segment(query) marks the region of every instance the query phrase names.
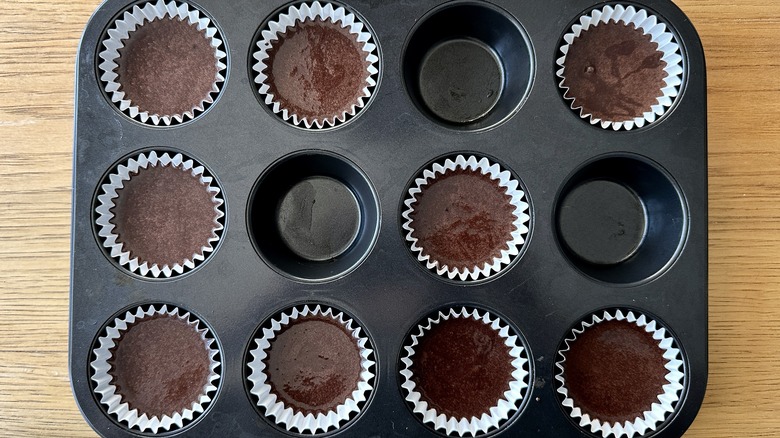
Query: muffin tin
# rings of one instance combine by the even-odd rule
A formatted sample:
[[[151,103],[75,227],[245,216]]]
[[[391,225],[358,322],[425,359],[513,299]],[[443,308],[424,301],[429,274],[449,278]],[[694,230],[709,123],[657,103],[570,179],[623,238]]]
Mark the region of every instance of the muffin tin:
[[[668,0],[614,3],[556,0],[541,6],[533,0],[376,2],[364,0],[336,3],[361,21],[372,35],[377,69],[365,103],[333,127],[290,123],[266,104],[257,82],[256,55],[264,26],[289,8],[290,3],[204,0],[188,3],[205,17],[221,44],[224,79],[204,107],[186,118],[141,117],[116,104],[99,65],[108,30],[134,2],[108,0],[100,6],[85,29],[78,56],[76,90],[69,362],[73,392],[85,419],[102,436],[300,436],[266,418],[251,391],[251,352],[267,323],[293,306],[320,305],[342,311],[360,327],[372,348],[372,388],[354,416],[323,435],[356,436],[446,436],[448,431],[430,429],[406,399],[404,362],[412,336],[431,314],[464,307],[488,312],[508,325],[523,347],[526,390],[508,417],[486,433],[491,436],[607,436],[596,429],[582,428],[565,405],[558,365],[573,331],[596,315],[643,315],[659,324],[668,348],[680,351],[682,376],[673,411],[643,436],[680,437],[692,422],[703,400],[707,378],[707,160],[705,63],[699,38],[685,15]],[[91,364],[107,326],[130,310],[163,303],[188,312],[207,327],[219,350],[218,385],[208,406],[180,429],[143,431],[108,414],[96,390]],[[98,209],[102,187],[121,164],[153,151],[194,160],[219,189],[224,215],[213,252],[171,276],[130,269],[103,246]],[[406,238],[405,199],[425,170],[438,163],[474,155],[510,172],[528,205],[528,229],[516,254],[494,274],[472,278],[442,276],[419,261]],[[681,73],[669,105],[647,123],[620,127],[592,124],[570,108],[558,78],[560,50],[573,26],[596,8],[630,6],[661,18],[679,45]],[[314,202],[311,217],[302,222],[300,202]]]

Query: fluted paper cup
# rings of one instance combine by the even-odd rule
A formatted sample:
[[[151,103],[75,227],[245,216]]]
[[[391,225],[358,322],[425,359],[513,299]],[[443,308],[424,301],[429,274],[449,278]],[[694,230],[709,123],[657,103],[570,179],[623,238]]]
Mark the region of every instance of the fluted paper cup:
[[[525,194],[520,184],[509,171],[483,157],[458,155],[455,159],[448,158],[425,169],[421,177],[416,179],[408,191],[404,204],[405,208],[402,214],[404,221],[402,228],[406,232],[405,239],[419,262],[440,276],[461,281],[482,279],[487,278],[503,270],[519,253],[525,242],[530,220],[529,207]],[[499,255],[481,265],[460,269],[441,262],[427,252],[415,235],[415,223],[412,217],[419,194],[440,176],[457,170],[467,170],[488,176],[511,197],[509,203],[513,206],[514,228],[506,243],[506,249],[502,249]]]
[[[373,389],[372,383],[375,375],[375,363],[372,359],[374,353],[367,337],[357,323],[343,312],[324,305],[305,305],[294,307],[281,313],[278,317],[273,318],[267,328],[263,328],[259,338],[255,339],[250,353],[249,370],[250,393],[255,397],[257,407],[273,422],[289,431],[310,435],[336,430],[358,415]],[[274,393],[267,370],[266,360],[273,341],[286,327],[300,320],[306,320],[307,317],[320,317],[329,319],[341,326],[350,334],[358,349],[360,358],[360,377],[356,387],[345,401],[329,411],[314,413],[297,410],[289,406]]]
[[[91,380],[95,383],[94,392],[107,413],[117,421],[142,432],[163,433],[181,428],[190,422],[210,404],[216,391],[220,376],[216,369],[221,365],[216,357],[219,351],[215,341],[208,328],[198,319],[188,312],[171,305],[152,305],[138,307],[113,320],[105,329],[105,335],[101,336],[93,353],[94,360],[90,364],[92,371]],[[171,415],[150,415],[132,408],[113,382],[111,361],[114,349],[121,340],[123,334],[134,325],[147,319],[157,317],[176,318],[184,322],[200,335],[211,362],[209,366],[210,372],[204,385],[201,395],[186,408]]]
[[[274,19],[269,21],[262,32],[253,56],[255,60],[253,70],[257,73],[254,80],[263,101],[272,111],[288,123],[308,129],[323,129],[340,125],[356,115],[368,102],[376,85],[379,72],[379,60],[375,39],[366,25],[353,13],[341,6],[326,2],[315,1],[293,5]],[[346,29],[362,47],[363,60],[366,64],[365,79],[360,95],[348,109],[338,114],[323,114],[316,117],[308,117],[297,114],[286,106],[272,93],[268,71],[271,48],[286,32],[301,24],[314,21],[329,22]]]
[[[569,414],[583,429],[606,438],[611,435],[617,438],[625,437],[630,438],[647,436],[654,432],[673,412],[684,388],[685,373],[682,355],[670,333],[658,322],[638,312],[618,310],[605,310],[582,321],[579,327],[572,330],[565,340],[563,349],[558,352],[559,359],[556,363],[557,372],[555,378],[558,383],[557,391],[563,398],[562,404]],[[658,389],[661,393],[641,416],[622,422],[607,422],[585,413],[570,396],[565,377],[566,356],[572,345],[584,331],[604,321],[621,321],[635,325],[651,335],[656,342],[665,361],[664,367],[669,372],[664,376],[667,383]]]
[[[111,101],[124,113],[130,117],[148,125],[170,125],[174,123],[181,123],[194,118],[205,110],[206,106],[213,103],[225,80],[226,61],[227,55],[218,31],[209,18],[193,6],[185,2],[159,0],[136,4],[120,16],[107,32],[107,37],[102,43],[104,48],[99,54],[100,79],[104,84],[104,89]],[[120,52],[131,34],[149,22],[166,19],[186,21],[201,31],[214,51],[214,60],[217,70],[210,92],[198,103],[189,110],[176,114],[164,114],[152,113],[140,107],[129,98],[124,91],[118,72]]]
[[[423,422],[435,430],[442,431],[451,436],[479,436],[501,427],[518,409],[527,392],[529,375],[527,354],[518,337],[501,319],[487,311],[460,307],[439,311],[436,315],[429,317],[415,328],[409,342],[404,348],[404,354],[401,360],[403,368],[400,372],[403,380],[401,385],[406,402],[412,407],[413,412],[421,417]],[[480,417],[462,418],[451,417],[439,412],[428,403],[413,379],[414,375],[412,370],[416,351],[421,339],[436,325],[447,319],[469,318],[483,323],[493,329],[504,340],[504,344],[509,348],[509,355],[513,369],[511,374],[513,380],[508,383],[508,388],[496,405],[489,407]]]
[[[678,96],[682,82],[684,70],[680,47],[675,36],[661,19],[644,9],[619,4],[606,6],[594,10],[580,18],[579,23],[573,25],[564,38],[564,43],[560,48],[561,55],[557,61],[558,68],[557,75],[560,80],[559,85],[564,92],[564,98],[571,103],[571,109],[579,113],[580,117],[604,129],[621,130],[630,130],[652,124],[668,110]],[[570,95],[569,88],[565,84],[567,75],[566,62],[571,45],[585,32],[594,27],[606,24],[610,22],[634,26],[651,37],[651,41],[657,45],[657,50],[662,52],[661,60],[666,62],[664,86],[658,90],[658,96],[655,103],[640,116],[627,121],[603,120],[587,112],[577,101],[576,96]]]
[[[225,216],[224,201],[213,177],[208,175],[204,167],[192,159],[187,158],[180,153],[172,153],[161,151],[151,151],[142,153],[117,167],[108,177],[108,182],[102,185],[97,200],[96,212],[98,216],[96,220],[98,235],[111,256],[123,267],[131,272],[153,278],[161,277],[166,278],[178,275],[193,269],[211,253],[220,239],[220,233],[224,227],[221,220]],[[214,227],[210,238],[196,252],[176,263],[159,265],[133,256],[132,249],[127,247],[115,230],[116,226],[111,221],[115,217],[112,210],[118,197],[117,191],[123,188],[126,181],[130,180],[133,175],[152,166],[172,166],[197,178],[211,195],[215,206]]]

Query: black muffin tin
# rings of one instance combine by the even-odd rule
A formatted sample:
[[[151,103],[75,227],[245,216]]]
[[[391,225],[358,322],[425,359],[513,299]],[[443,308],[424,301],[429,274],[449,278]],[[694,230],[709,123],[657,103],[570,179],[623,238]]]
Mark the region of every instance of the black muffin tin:
[[[374,390],[358,418],[334,433],[340,436],[438,436],[413,415],[400,388],[399,361],[407,334],[428,314],[447,305],[471,305],[487,309],[509,322],[525,340],[532,378],[521,408],[494,436],[591,436],[577,427],[560,404],[554,367],[562,340],[580,320],[601,309],[618,307],[637,310],[661,321],[675,336],[684,354],[685,389],[675,411],[654,437],[680,436],[692,422],[703,400],[707,379],[707,143],[705,62],[699,38],[686,16],[669,0],[648,0],[633,4],[655,13],[668,24],[680,43],[685,71],[680,96],[659,122],[623,133],[599,128],[580,118],[563,99],[555,72],[563,35],[582,14],[608,3],[597,1],[496,0],[492,2],[392,1],[356,0],[345,3],[371,26],[379,47],[381,73],[370,104],[344,126],[319,132],[292,127],[270,112],[258,99],[251,64],[258,29],[285,1],[201,0],[191,3],[206,13],[220,30],[228,55],[227,79],[215,104],[193,121],[167,128],[141,124],[118,111],[103,92],[96,64],[106,30],[131,3],[124,0],[106,0],[92,17],[82,38],[77,65],[75,127],[70,334],[69,362],[73,390],[81,411],[92,427],[103,436],[147,436],[114,421],[100,406],[91,381],[92,350],[105,325],[126,310],[148,303],[171,303],[193,312],[211,328],[221,349],[221,381],[214,401],[193,423],[165,435],[210,436],[286,436],[256,409],[247,389],[247,353],[257,328],[269,317],[294,304],[320,303],[346,310],[365,328],[375,349],[377,375]],[[225,230],[215,252],[194,271],[166,280],[144,278],[127,272],[105,253],[95,227],[96,198],[105,177],[120,162],[149,149],[179,151],[200,161],[216,178],[226,202]],[[459,153],[484,155],[494,158],[522,180],[531,209],[530,233],[519,258],[499,275],[485,281],[461,283],[443,280],[418,262],[405,243],[401,214],[408,187],[427,162]],[[276,232],[262,213],[274,197],[261,182],[290,157],[305,164],[292,166],[300,176],[330,176],[354,185],[366,218],[351,249],[331,264],[301,263],[273,238],[262,238]],[[437,85],[413,80],[426,48],[447,35],[474,38],[490,46],[505,60],[504,92],[489,115],[476,121],[452,122],[461,113],[445,111],[445,119],[424,110],[420,87]],[[555,219],[566,195],[593,178],[620,182],[643,201],[647,232],[623,255],[603,254],[612,264],[598,265],[599,255],[575,256],[578,240],[563,242],[559,236],[576,234],[576,227],[561,230]],[[455,13],[450,25],[426,25],[425,18],[454,4],[470,13]],[[624,206],[635,219],[637,210],[629,201]],[[524,30],[511,39],[503,36],[520,28]]]

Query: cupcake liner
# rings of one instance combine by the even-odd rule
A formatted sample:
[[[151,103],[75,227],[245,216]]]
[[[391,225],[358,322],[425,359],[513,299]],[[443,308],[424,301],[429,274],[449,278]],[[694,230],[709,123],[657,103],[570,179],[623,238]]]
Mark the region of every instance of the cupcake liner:
[[[379,58],[376,53],[377,49],[374,37],[367,28],[354,13],[348,11],[344,7],[325,2],[314,1],[290,6],[286,12],[280,14],[273,20],[269,21],[262,32],[253,56],[256,61],[253,66],[253,70],[257,73],[255,80],[264,103],[276,114],[281,116],[286,122],[309,129],[320,129],[338,126],[357,114],[367,103],[377,82],[376,77],[379,72]],[[280,103],[270,91],[270,86],[266,83],[268,78],[264,71],[269,66],[265,63],[269,57],[268,52],[272,47],[272,42],[278,40],[280,35],[284,34],[288,28],[292,28],[298,23],[317,19],[337,23],[344,27],[348,27],[350,33],[355,35],[358,42],[363,43],[362,49],[365,55],[365,60],[370,63],[367,69],[369,75],[362,91],[363,95],[349,110],[338,116],[323,119],[317,118],[312,120],[292,113],[287,109],[282,107]]]
[[[436,430],[443,430],[448,435],[463,436],[469,432],[473,437],[483,434],[499,427],[517,410],[526,393],[529,373],[526,369],[528,362],[527,355],[517,335],[510,331],[509,326],[487,311],[471,310],[462,307],[439,311],[437,315],[427,318],[425,322],[417,326],[416,333],[411,336],[411,343],[403,348],[406,352],[401,361],[404,367],[400,372],[403,378],[401,386],[405,392],[405,399],[412,407],[414,413],[422,417],[423,422]],[[412,379],[413,357],[420,338],[435,325],[451,318],[471,318],[484,323],[499,333],[510,350],[509,354],[513,357],[512,365],[515,369],[512,373],[513,381],[509,383],[509,388],[502,399],[479,418],[473,417],[471,419],[450,417],[431,408],[416,388],[416,384]]]
[[[159,431],[165,432],[181,428],[188,422],[192,421],[196,415],[202,413],[211,401],[220,377],[216,369],[222,364],[215,358],[219,352],[208,328],[200,321],[188,312],[170,305],[152,305],[146,309],[139,307],[126,312],[123,316],[115,318],[112,324],[106,328],[106,334],[98,339],[99,344],[93,351],[94,359],[90,364],[93,371],[91,378],[95,385],[94,391],[108,414],[121,423],[125,423],[131,428],[136,428],[143,432],[150,431],[155,434]],[[184,321],[198,332],[208,348],[211,361],[208,383],[204,386],[202,394],[190,407],[171,416],[166,415],[149,417],[146,413],[141,413],[136,409],[131,409],[128,403],[117,392],[117,388],[112,383],[113,378],[110,374],[111,368],[109,361],[112,357],[112,350],[122,335],[130,326],[139,321],[157,315],[172,316]]]
[[[617,310],[606,310],[601,315],[593,314],[589,321],[583,321],[579,329],[575,328],[565,340],[565,346],[558,354],[560,358],[555,364],[558,369],[555,378],[559,383],[557,392],[564,397],[562,404],[570,413],[571,417],[584,429],[606,438],[612,434],[615,438],[626,437],[645,436],[655,431],[674,410],[684,386],[685,372],[680,350],[676,348],[674,340],[664,327],[655,321],[638,312]],[[563,375],[566,361],[565,355],[570,349],[571,344],[588,328],[599,323],[612,320],[625,321],[635,324],[653,335],[659,346],[664,352],[663,356],[666,360],[665,368],[669,371],[665,377],[668,382],[663,388],[664,393],[658,396],[657,403],[652,404],[651,410],[645,411],[642,417],[638,417],[633,420],[620,423],[603,422],[581,411],[573,399],[569,397],[565,379]]]
[[[251,371],[248,377],[251,386],[250,393],[256,397],[257,406],[263,410],[266,417],[273,418],[274,422],[289,431],[295,429],[302,434],[316,434],[319,429],[323,432],[337,429],[345,422],[356,416],[362,409],[360,404],[365,402],[373,389],[371,382],[375,375],[374,367],[376,362],[369,358],[374,354],[367,337],[361,334],[362,329],[357,323],[342,312],[326,306],[316,305],[303,305],[288,310],[271,320],[270,328],[262,328],[262,337],[255,339],[255,345],[250,354],[252,358],[248,365]],[[335,409],[326,413],[308,414],[295,410],[277,399],[277,395],[273,393],[265,371],[266,367],[265,360],[272,341],[283,328],[298,319],[311,315],[332,318],[348,330],[359,347],[361,359],[361,371],[358,386],[347,400]]]
[[[217,226],[213,229],[214,234],[219,232],[225,228],[219,220],[225,216],[223,207],[224,201],[220,195],[220,189],[216,185],[212,176],[206,176],[204,167],[192,159],[185,158],[180,152],[172,156],[167,152],[151,151],[130,159],[125,163],[118,166],[114,172],[109,175],[108,183],[101,185],[101,193],[98,197],[98,205],[96,209],[98,216],[96,223],[99,228],[98,235],[103,241],[103,246],[109,250],[110,256],[118,261],[120,265],[133,273],[137,272],[143,276],[155,278],[162,276],[168,278],[196,268],[196,263],[204,260],[206,256],[214,250],[216,244],[220,239],[218,234],[208,240],[207,245],[202,246],[199,253],[194,253],[192,257],[171,265],[165,264],[161,266],[156,263],[151,264],[136,257],[131,257],[130,251],[124,249],[118,235],[114,233],[115,225],[110,222],[115,215],[110,210],[115,206],[114,199],[118,197],[117,191],[124,186],[124,182],[130,180],[130,175],[150,166],[170,166],[179,167],[184,171],[189,171],[194,176],[199,178],[201,183],[205,184],[216,202],[217,216]]]
[[[619,4],[592,10],[590,14],[581,16],[579,24],[572,25],[570,30],[564,37],[564,43],[560,48],[562,55],[557,61],[559,68],[557,75],[561,80],[559,84],[560,88],[564,90],[564,98],[571,102],[571,109],[577,111],[582,118],[588,120],[591,124],[600,126],[604,129],[629,130],[653,123],[667,111],[677,97],[682,83],[683,70],[683,60],[676,37],[668,30],[667,25],[654,15],[643,9],[638,9],[633,6],[624,6]],[[636,28],[651,36],[651,42],[658,44],[658,50],[663,52],[662,60],[666,62],[665,70],[667,74],[665,80],[665,87],[659,90],[662,94],[652,106],[650,111],[645,112],[642,117],[637,117],[632,120],[621,122],[616,122],[600,119],[586,112],[581,106],[577,106],[576,101],[573,97],[568,96],[569,88],[564,86],[566,57],[572,44],[580,35],[591,27],[608,23],[611,21],[627,25],[634,24]]]
[[[408,196],[404,202],[406,207],[401,216],[406,220],[402,226],[406,233],[405,238],[420,262],[441,276],[462,281],[486,278],[501,271],[517,255],[525,242],[525,236],[529,230],[528,224],[530,220],[529,212],[529,205],[525,200],[525,194],[517,180],[513,178],[510,172],[502,169],[498,164],[491,163],[487,158],[479,158],[473,155],[466,157],[459,154],[454,160],[448,158],[442,163],[435,163],[429,168],[424,170],[421,178],[416,178],[413,185],[408,191]],[[512,197],[510,202],[515,208],[514,212],[515,218],[513,224],[516,228],[511,234],[512,239],[507,242],[508,249],[502,250],[499,257],[495,257],[492,262],[469,269],[458,270],[431,258],[418,243],[418,239],[413,236],[414,230],[411,215],[414,211],[413,205],[417,200],[417,195],[422,192],[423,188],[440,175],[458,169],[467,169],[480,172],[484,175],[489,175],[492,180],[497,180],[499,186],[506,189],[506,194]]]
[[[211,20],[203,15],[199,10],[189,4],[172,1],[157,0],[139,4],[126,11],[122,15],[107,32],[107,36],[103,43],[104,48],[99,55],[100,80],[105,83],[104,89],[110,99],[124,114],[145,124],[166,126],[195,118],[198,113],[205,111],[205,106],[213,103],[215,96],[220,90],[225,78],[223,74],[227,67],[225,63],[227,55],[221,48],[223,43],[216,27],[212,25]],[[186,20],[192,25],[196,25],[199,31],[204,31],[215,52],[215,60],[218,70],[210,94],[198,105],[182,114],[152,114],[147,111],[143,111],[126,97],[121,87],[116,69],[118,68],[119,50],[124,47],[124,40],[128,39],[130,34],[146,22],[165,18]]]

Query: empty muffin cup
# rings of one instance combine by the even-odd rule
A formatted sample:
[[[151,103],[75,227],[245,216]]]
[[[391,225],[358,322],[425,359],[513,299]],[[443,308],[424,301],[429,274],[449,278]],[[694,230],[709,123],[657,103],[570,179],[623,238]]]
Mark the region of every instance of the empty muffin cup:
[[[557,72],[564,98],[582,118],[605,129],[630,130],[651,124],[667,112],[679,94],[684,70],[680,47],[675,36],[660,18],[644,9],[617,4],[605,6],[582,16],[563,38],[563,45],[559,48],[562,55],[556,62],[560,68]]]
[[[286,430],[301,434],[312,435],[338,430],[360,414],[372,392],[376,372],[372,345],[363,329],[344,312],[325,305],[310,304],[290,308],[273,317],[262,326],[252,343],[248,359],[248,375],[249,391],[262,414],[272,423]]]
[[[406,43],[402,69],[407,90],[417,107],[425,114],[440,124],[456,129],[475,130],[486,129],[507,119],[516,112],[525,100],[531,88],[534,66],[534,58],[529,38],[520,24],[507,12],[487,3],[451,2],[435,9],[422,18]]]
[[[103,49],[99,54],[99,75],[107,95],[120,111],[132,118],[149,125],[172,125],[193,119],[213,104],[225,80],[227,56],[221,36],[211,20],[200,10],[185,2],[159,0],[155,2],[139,3],[126,10],[110,27],[102,44]]]
[[[673,262],[681,250],[687,235],[688,219],[686,204],[677,185],[659,165],[641,156],[628,154],[615,154],[599,158],[584,165],[567,182],[558,196],[555,210],[556,236],[564,253],[574,266],[589,277],[608,283],[627,285],[637,284],[657,277]]]
[[[214,251],[223,231],[225,211],[220,189],[213,178],[203,165],[180,153],[161,151],[142,152],[116,166],[101,186],[96,202],[96,232],[109,256],[127,271],[151,278],[167,278],[176,276],[196,268]]]
[[[417,260],[440,276],[450,280],[474,281],[487,279],[504,270],[520,253],[525,243],[530,224],[529,206],[525,192],[518,179],[508,171],[484,157],[459,155],[455,157],[439,160],[426,167],[414,181],[403,204],[402,218],[406,241]]]
[[[290,124],[308,129],[319,129],[330,128],[340,125],[351,119],[367,105],[377,84],[380,65],[377,45],[371,31],[361,18],[343,6],[334,3],[314,1],[307,3],[294,4],[267,22],[260,33],[253,56],[255,61],[252,67],[256,74],[255,79],[261,99],[273,112]]]
[[[378,235],[380,215],[377,195],[364,173],[353,163],[340,156],[324,151],[306,151],[283,158],[262,174],[251,195],[247,220],[251,239],[256,249],[266,263],[278,272],[301,281],[328,281],[345,275],[358,267],[371,251]]]
[[[111,418],[133,430],[154,434],[170,432],[185,427],[205,411],[213,399],[220,381],[220,366],[219,351],[214,337],[204,323],[187,311],[171,305],[157,304],[137,307],[117,317],[106,325],[92,354],[94,359],[91,363],[93,388],[97,399]]]
[[[416,416],[432,429],[453,436],[480,436],[502,427],[519,409],[528,389],[529,373],[528,355],[522,342],[512,328],[498,317],[487,311],[462,307],[454,307],[439,311],[423,319],[410,335],[405,343],[401,361],[402,390],[404,398]]]
[[[585,431],[604,437],[628,438],[648,436],[656,432],[675,410],[685,386],[685,369],[681,351],[671,334],[654,319],[636,311],[614,309],[596,313],[585,319],[567,335],[558,354],[556,378],[562,405],[571,418]]]

